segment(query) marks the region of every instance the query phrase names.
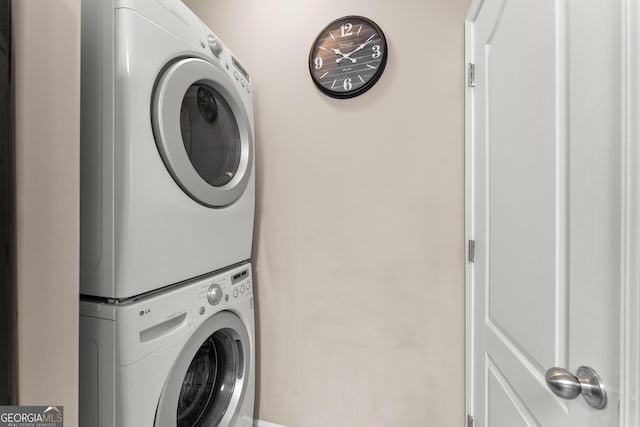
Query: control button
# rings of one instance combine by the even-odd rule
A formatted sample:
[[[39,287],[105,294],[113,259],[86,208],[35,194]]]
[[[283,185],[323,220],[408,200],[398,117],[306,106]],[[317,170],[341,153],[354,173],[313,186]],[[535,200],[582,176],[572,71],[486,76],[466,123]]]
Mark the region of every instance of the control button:
[[[200,42],[201,47],[204,48],[206,47],[206,45],[204,41],[204,40],[201,39]]]
[[[238,289],[234,289],[233,295],[235,296],[233,297],[238,297]]]
[[[245,292],[245,286],[243,285],[241,285],[240,292],[243,293]]]
[[[205,313],[205,309],[202,305],[199,310],[199,314],[202,315]]]
[[[223,294],[222,290],[219,284],[212,284],[209,288],[207,294],[207,298],[209,303],[214,306],[218,304],[221,301]]]
[[[241,79],[241,86],[244,87],[245,87],[246,83],[245,79],[243,79],[245,78]]]
[[[238,80],[239,80],[240,76],[239,78],[239,73],[236,71],[235,70],[233,74],[235,79]]]
[[[251,91],[250,85],[248,83],[246,87],[247,93],[250,93]]]
[[[209,35],[208,40],[208,44],[211,51],[216,57],[220,57],[221,54],[223,50],[222,44],[213,35]]]

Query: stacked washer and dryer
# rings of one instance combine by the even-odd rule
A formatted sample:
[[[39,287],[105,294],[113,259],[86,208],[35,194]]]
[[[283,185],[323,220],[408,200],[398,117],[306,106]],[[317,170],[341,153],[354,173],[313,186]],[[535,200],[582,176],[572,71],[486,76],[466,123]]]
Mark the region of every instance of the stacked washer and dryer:
[[[158,427],[249,426],[253,425],[255,345],[252,276],[250,262],[255,198],[252,96],[248,73],[227,47],[179,0],[82,0],[81,209],[80,420],[81,427]]]

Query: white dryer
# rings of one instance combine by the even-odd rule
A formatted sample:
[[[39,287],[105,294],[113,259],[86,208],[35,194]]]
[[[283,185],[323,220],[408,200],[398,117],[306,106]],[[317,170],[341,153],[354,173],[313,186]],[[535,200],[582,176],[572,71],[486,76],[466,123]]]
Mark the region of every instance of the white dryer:
[[[227,47],[180,0],[82,0],[81,158],[81,294],[117,299],[129,298],[250,259],[253,228],[255,190],[252,94],[249,74]]]
[[[253,426],[255,350],[253,296],[250,264],[242,264],[223,273],[205,277],[135,300],[116,305],[98,301],[82,300],[80,306],[80,427],[249,427]]]

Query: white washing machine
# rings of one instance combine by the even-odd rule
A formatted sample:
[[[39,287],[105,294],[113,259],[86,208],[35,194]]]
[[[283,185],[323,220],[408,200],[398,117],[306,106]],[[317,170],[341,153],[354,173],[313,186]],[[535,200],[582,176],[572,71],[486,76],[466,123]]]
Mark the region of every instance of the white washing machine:
[[[209,276],[135,300],[116,305],[98,301],[82,300],[80,306],[80,427],[251,427],[253,423],[254,392],[255,388],[254,361],[255,352],[253,296],[250,264],[242,264],[225,272]]]
[[[81,294],[116,299],[128,298],[248,260],[251,252],[255,197],[252,93],[249,74],[227,47],[180,0],[82,0],[81,171]]]

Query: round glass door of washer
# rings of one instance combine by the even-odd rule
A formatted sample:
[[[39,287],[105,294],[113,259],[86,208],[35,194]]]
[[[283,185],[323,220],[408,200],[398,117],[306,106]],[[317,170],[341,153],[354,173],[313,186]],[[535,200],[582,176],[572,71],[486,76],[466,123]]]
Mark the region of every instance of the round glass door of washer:
[[[177,427],[212,427],[226,425],[235,419],[238,406],[244,395],[250,360],[250,344],[247,332],[239,318],[235,315],[228,312],[223,312],[216,315],[203,325],[217,325],[216,331],[207,334],[208,326],[200,327],[185,346],[169,375],[158,405],[155,426],[175,425]]]
[[[231,400],[238,376],[242,371],[240,351],[236,346],[234,336],[225,329],[212,334],[201,346],[190,364],[183,381],[178,399],[177,416],[177,427],[190,427],[200,425],[200,421],[206,418],[209,425],[218,425],[224,415]]]
[[[157,82],[152,109],[153,128],[157,146],[166,167],[175,181],[185,193],[198,202],[209,207],[223,207],[236,201],[245,189],[251,173],[253,152],[252,127],[234,83],[228,75],[214,64],[194,57],[177,61],[168,67]]]

